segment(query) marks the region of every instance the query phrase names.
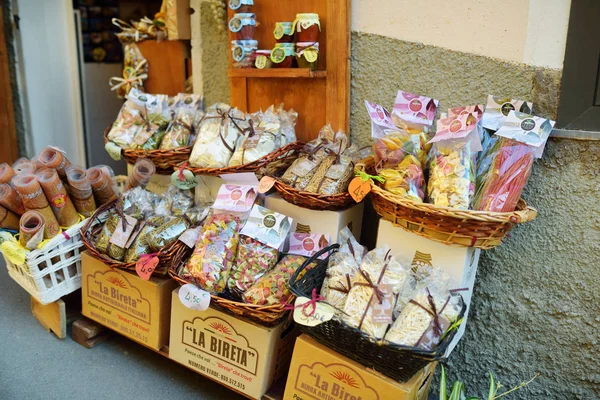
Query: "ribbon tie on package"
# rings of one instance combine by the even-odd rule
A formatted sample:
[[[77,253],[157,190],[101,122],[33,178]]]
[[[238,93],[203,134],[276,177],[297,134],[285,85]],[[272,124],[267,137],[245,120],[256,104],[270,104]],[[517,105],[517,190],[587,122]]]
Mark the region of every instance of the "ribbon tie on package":
[[[317,306],[317,302],[325,300],[321,295],[317,295],[316,288],[313,288],[312,292],[312,296],[310,300],[302,305],[296,306],[289,304],[284,305],[284,310],[293,310],[297,308],[301,308],[304,315],[308,317],[313,316],[316,311]],[[312,306],[312,310],[308,314],[307,311]]]
[[[138,63],[138,64],[135,68],[129,67],[125,67],[123,71],[123,77],[113,77],[109,79],[109,84],[111,87],[111,91],[114,91],[125,85],[129,85],[133,87],[136,83],[141,86],[144,80],[148,78],[148,73],[142,73],[143,68],[147,62],[145,59]]]

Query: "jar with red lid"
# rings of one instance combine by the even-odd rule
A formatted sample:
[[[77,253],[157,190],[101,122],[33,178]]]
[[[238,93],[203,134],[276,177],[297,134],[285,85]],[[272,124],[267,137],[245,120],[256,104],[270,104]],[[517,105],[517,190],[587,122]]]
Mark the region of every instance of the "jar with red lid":
[[[293,42],[293,22],[276,22],[274,32],[273,31],[274,37],[278,43],[288,43]]]
[[[254,63],[255,54],[258,48],[258,41],[254,40],[240,40],[236,41],[232,41],[232,48],[233,68],[251,68]]]
[[[251,13],[236,13],[232,18],[229,23],[229,30],[233,33],[236,40],[253,40],[256,32],[256,18],[255,14]]]
[[[315,13],[303,13],[301,14],[297,14],[294,22],[293,23],[293,28],[296,33],[296,38],[297,42],[318,42],[321,28],[320,26],[319,15]]]
[[[270,57],[271,53],[271,50],[257,50],[255,53],[255,57],[254,66],[258,69],[266,69],[271,68],[273,67],[273,63]]]
[[[305,42],[297,42],[296,45],[296,57],[299,68],[308,68],[312,70],[315,70],[317,66],[319,53],[319,43]]]
[[[253,5],[253,0],[230,0],[229,3],[229,8],[235,12],[238,13],[247,13],[251,11]]]
[[[271,59],[273,63],[273,67],[278,68],[290,68],[294,67],[296,62],[295,57],[295,43],[277,43],[271,52]]]

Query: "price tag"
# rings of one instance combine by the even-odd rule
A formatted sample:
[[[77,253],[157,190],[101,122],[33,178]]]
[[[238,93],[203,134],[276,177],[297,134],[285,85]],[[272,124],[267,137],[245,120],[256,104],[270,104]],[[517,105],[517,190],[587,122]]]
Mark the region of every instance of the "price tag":
[[[179,291],[179,298],[182,304],[186,307],[194,310],[203,311],[209,307],[211,298],[209,293],[203,290],[198,288],[192,284],[186,284],[181,287]]]
[[[373,306],[371,318],[373,322],[378,323],[382,323],[391,324],[393,321],[392,314],[394,301],[393,289],[393,285],[389,284],[379,284],[378,288],[383,294],[383,298],[381,304],[375,295],[372,301]]]
[[[267,193],[273,186],[276,181],[273,177],[264,176],[259,183],[258,188],[258,192],[262,194]]]
[[[26,257],[27,251],[23,248],[15,241],[5,241],[0,245],[0,249],[6,258],[12,263],[16,265],[21,265],[25,264]]]
[[[348,189],[349,193],[354,200],[358,203],[362,201],[371,190],[371,185],[370,180],[364,181],[359,177],[355,177],[350,183]]]
[[[330,320],[333,318],[335,311],[333,307],[325,303],[319,302],[316,303],[316,308],[312,314],[313,306],[309,303],[305,308],[304,305],[311,302],[311,299],[304,297],[298,297],[295,302],[295,307],[293,315],[295,322],[302,325],[313,327]]]
[[[143,256],[136,262],[136,271],[138,275],[144,280],[149,280],[151,276],[159,262],[159,258],[155,256]]]
[[[121,154],[122,150],[119,146],[112,142],[109,142],[105,144],[105,149],[113,160],[117,161],[121,159]]]
[[[122,248],[126,248],[127,242],[137,224],[137,220],[129,215],[125,215],[126,223],[126,228],[127,229],[123,230],[123,225],[122,220],[120,217],[117,226],[109,242],[117,246]]]
[[[173,185],[181,189],[186,190],[192,189],[198,185],[198,180],[196,176],[189,170],[186,169],[182,171],[176,170],[171,176],[171,181]]]
[[[190,248],[196,247],[195,246],[198,241],[198,240],[200,233],[200,228],[192,228],[194,229],[189,229],[184,232],[179,238],[179,240],[185,244]]]
[[[244,141],[243,146],[244,149],[249,149],[256,148],[260,140],[260,134],[257,133],[252,136],[250,136]]]

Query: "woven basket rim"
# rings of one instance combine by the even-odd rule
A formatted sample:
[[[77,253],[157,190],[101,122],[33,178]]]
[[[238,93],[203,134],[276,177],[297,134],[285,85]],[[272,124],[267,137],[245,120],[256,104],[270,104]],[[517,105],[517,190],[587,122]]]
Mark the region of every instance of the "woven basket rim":
[[[193,146],[183,146],[178,148],[170,149],[155,149],[151,150],[139,149],[129,149],[121,148],[124,155],[126,154],[131,157],[145,157],[152,156],[156,157],[159,156],[166,157],[172,153],[190,153]],[[106,144],[110,141],[107,136],[110,131],[112,127],[111,123],[106,129],[104,133],[104,143]]]

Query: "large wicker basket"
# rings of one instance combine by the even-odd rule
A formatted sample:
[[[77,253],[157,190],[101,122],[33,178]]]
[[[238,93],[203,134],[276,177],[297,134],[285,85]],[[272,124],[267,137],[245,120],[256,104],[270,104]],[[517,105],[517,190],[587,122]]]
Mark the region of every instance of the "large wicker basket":
[[[97,232],[101,228],[108,217],[110,211],[115,207],[118,200],[114,200],[99,207],[81,228],[81,238],[83,243],[88,250],[91,256],[101,261],[112,268],[117,268],[127,270],[135,270],[136,266],[136,262],[123,262],[117,261],[104,254],[100,253],[95,247],[94,238]],[[153,274],[163,275],[167,275],[168,269],[172,262],[174,255],[178,253],[182,248],[187,246],[178,240],[172,244],[161,249],[157,254],[159,261]]]
[[[122,157],[131,165],[135,164],[138,158],[146,158],[151,161],[152,161],[156,168],[156,173],[164,175],[170,175],[174,170],[174,166],[178,165],[188,160],[192,149],[191,146],[177,148],[166,150],[144,150],[122,149]],[[109,142],[107,136],[111,129],[112,125],[105,130],[104,137],[105,143]]]
[[[296,152],[287,155],[265,166],[260,172],[260,174],[272,177],[276,179],[274,186],[275,190],[288,202],[301,207],[316,210],[328,210],[335,211],[344,209],[355,202],[347,191],[339,194],[329,195],[314,193],[299,190],[281,181],[280,178],[292,164],[299,154]]]
[[[237,301],[211,294],[211,305],[223,310],[231,314],[244,317],[266,326],[273,326],[290,311],[289,305],[294,303],[296,297],[292,294],[286,304],[273,305],[267,306],[250,304]],[[173,264],[169,270],[169,275],[179,283],[183,285],[194,282],[185,280],[178,275],[180,268],[186,263],[193,250],[186,247],[186,250],[180,250],[174,258]],[[325,253],[332,251],[329,247],[316,253],[315,259]],[[322,263],[327,261],[319,261]]]
[[[189,167],[185,168],[197,175],[214,176],[219,176],[223,174],[228,174],[248,172],[259,172],[266,166],[278,160],[289,156],[291,157],[304,147],[304,144],[300,142],[293,142],[278,149],[252,162],[243,165],[220,168],[201,168]],[[182,162],[172,166],[175,168],[180,168],[183,164]]]
[[[428,351],[419,348],[395,344],[383,339],[378,340],[355,328],[349,326],[335,318],[314,327],[300,326],[303,331],[333,350],[367,367],[375,370],[397,381],[405,382],[409,380],[419,371],[432,362],[443,359],[447,348],[454,337],[458,329],[453,329],[448,332],[434,350]],[[290,289],[295,295],[310,298],[313,290],[319,291],[326,275],[327,265],[327,259],[298,279],[302,270],[314,260],[310,258],[295,273],[290,280]],[[466,310],[464,301],[458,318],[462,319]],[[332,249],[336,250],[340,247],[333,244]]]
[[[489,249],[499,245],[515,224],[523,223],[533,220],[537,215],[537,211],[533,208],[528,206],[522,198],[518,203],[516,211],[507,213],[466,210],[462,210],[425,203],[418,203],[387,191],[371,181],[371,190],[370,194],[373,206],[376,212],[386,220],[409,231],[439,242],[451,245],[456,245]],[[375,174],[375,159],[371,156],[356,165],[356,171],[364,171],[370,174]]]

